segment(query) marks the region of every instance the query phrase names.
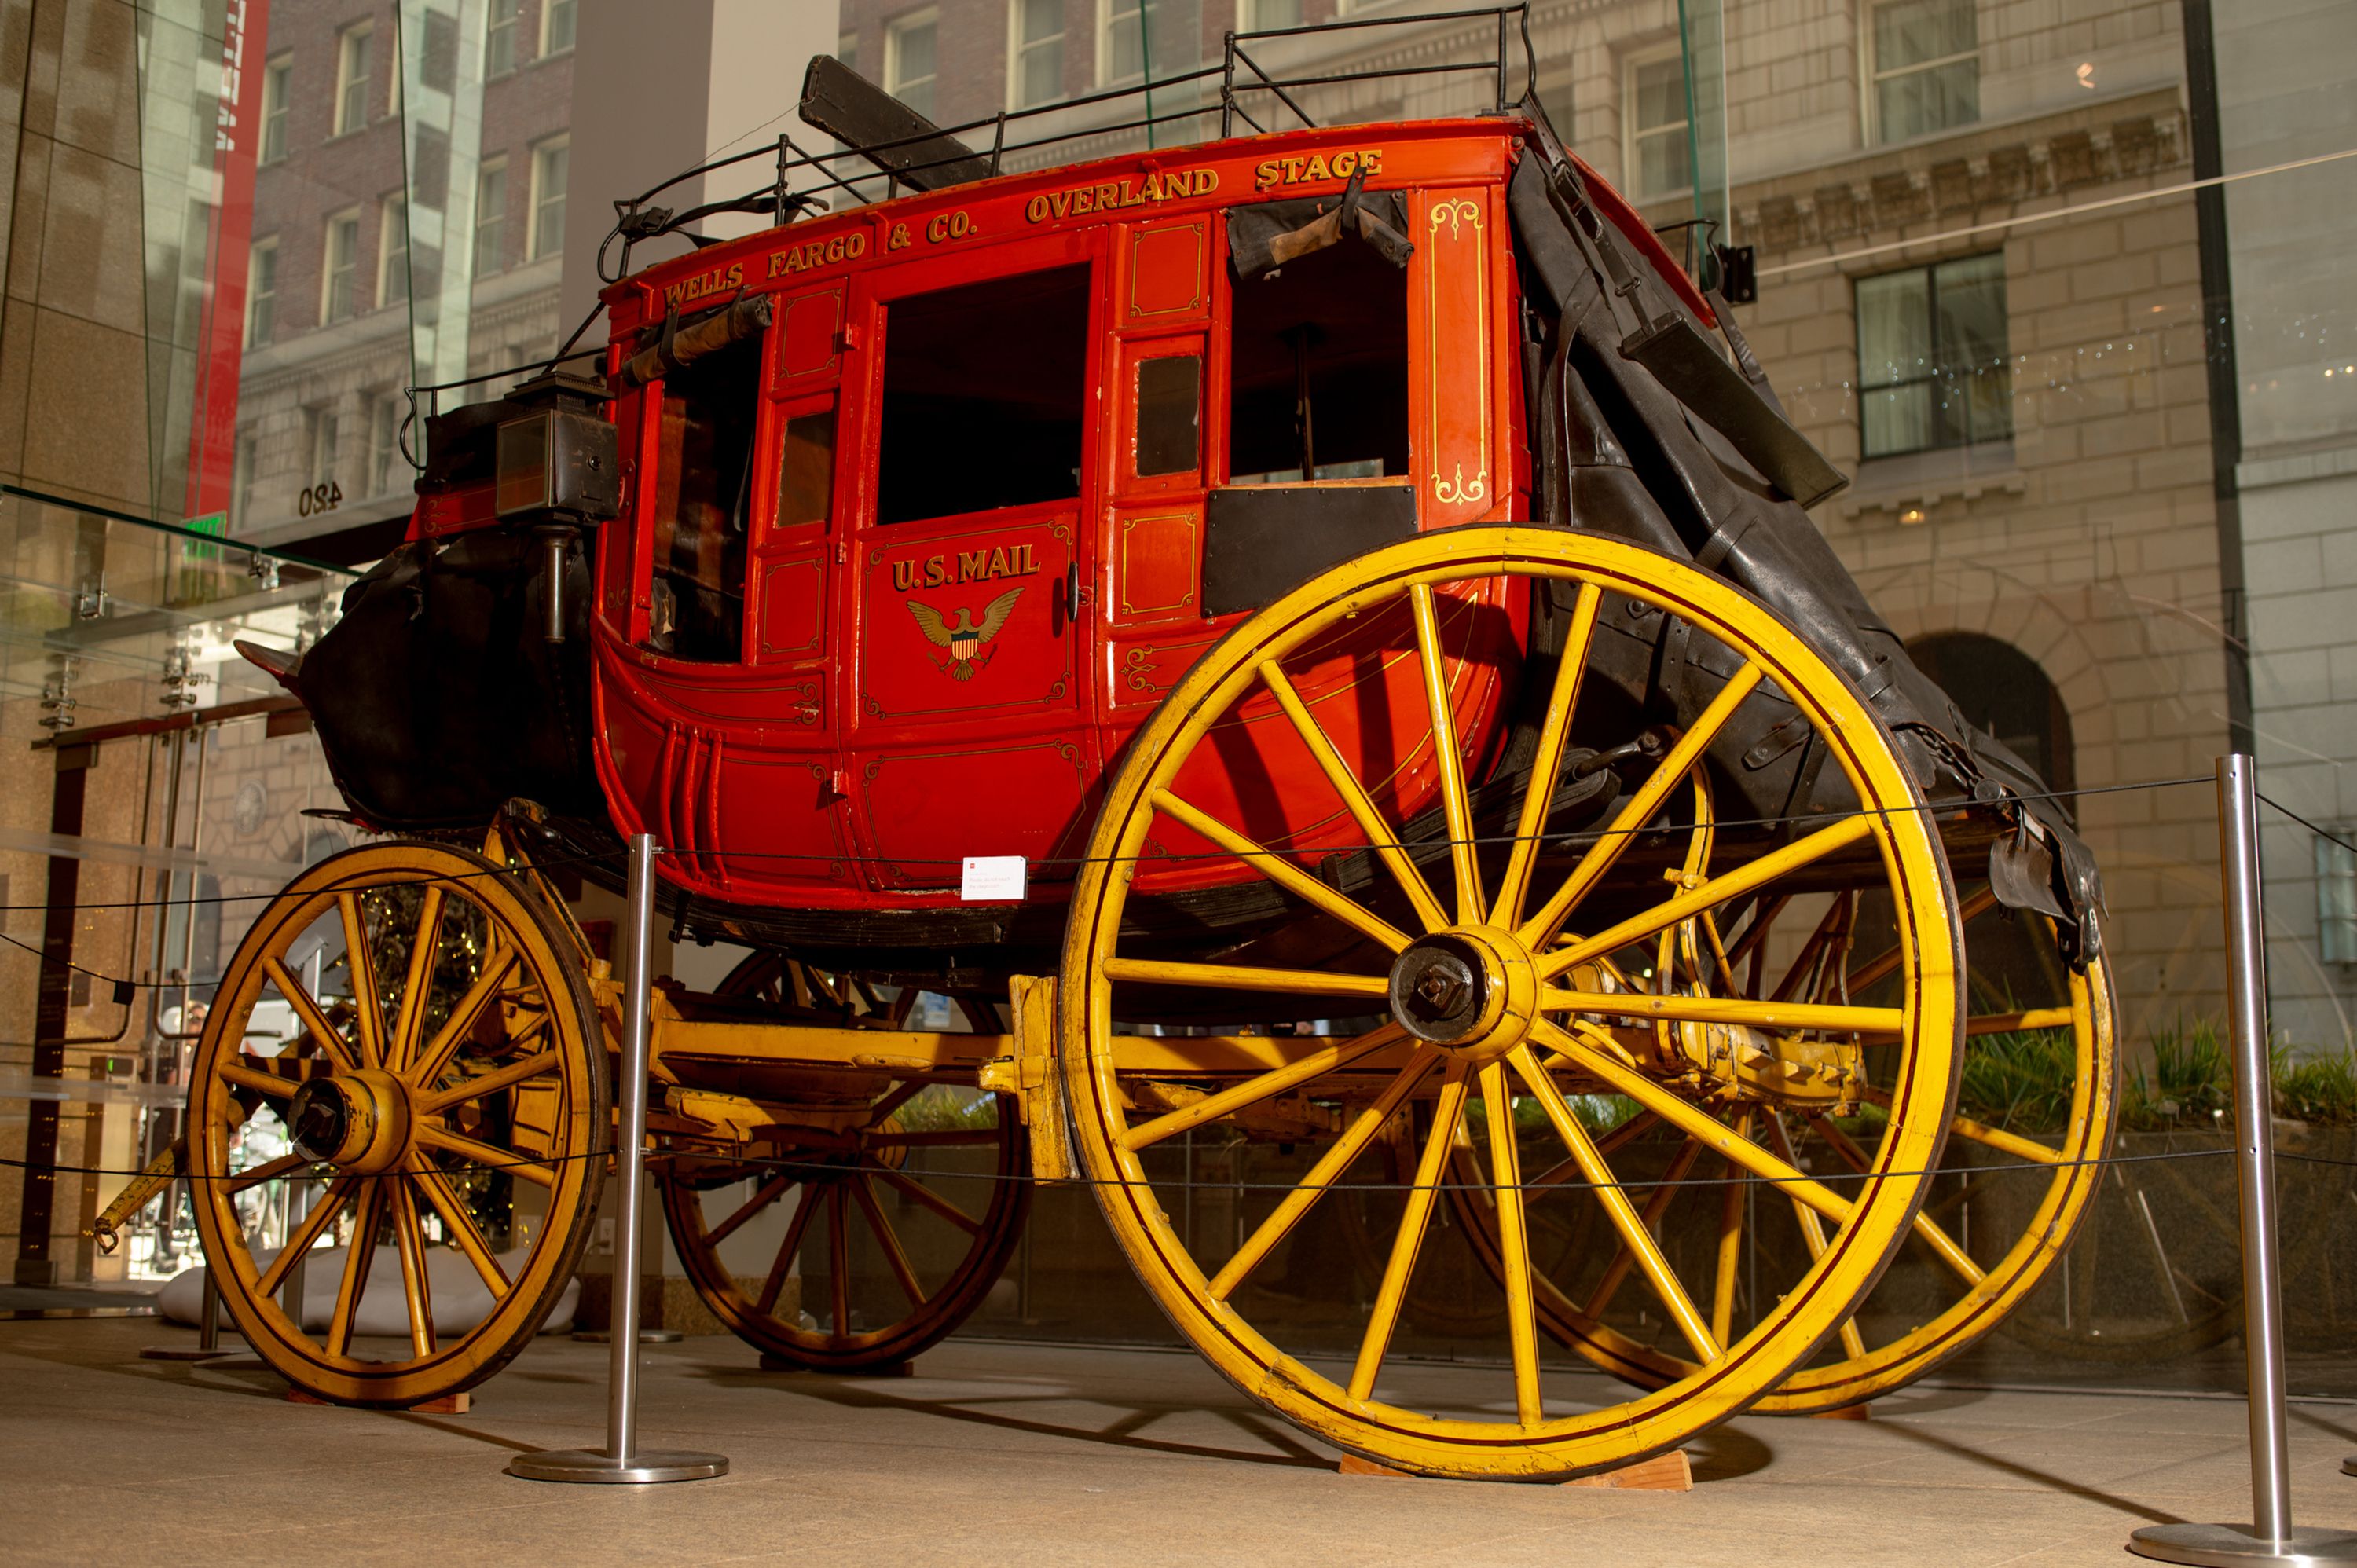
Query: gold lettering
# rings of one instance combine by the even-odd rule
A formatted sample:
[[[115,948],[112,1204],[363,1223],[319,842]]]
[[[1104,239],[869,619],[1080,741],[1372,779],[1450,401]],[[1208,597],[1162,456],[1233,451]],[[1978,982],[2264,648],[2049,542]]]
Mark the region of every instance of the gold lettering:
[[[1049,199],[1053,215],[1060,219],[1067,216],[1073,208],[1075,194],[1071,189],[1054,192]]]
[[[926,575],[923,585],[930,587],[941,585],[948,577],[944,556],[935,555],[928,558],[925,564]]]
[[[954,580],[964,582],[982,580],[986,576],[987,550],[960,553],[958,572]]]
[[[1200,195],[1210,194],[1218,188],[1218,175],[1215,169],[1206,167],[1196,170],[1191,194]]]
[[[1146,199],[1141,195],[1133,194],[1130,189],[1131,180],[1124,179],[1119,184],[1119,197],[1118,205],[1125,207],[1143,204]]]
[[[893,251],[907,248],[912,242],[908,227],[905,223],[895,223],[887,242],[887,250]]]
[[[1265,189],[1278,183],[1280,178],[1280,166],[1276,160],[1266,160],[1255,166],[1256,188]]]
[[[900,591],[909,591],[917,585],[916,579],[915,562],[909,560],[892,562],[892,576],[895,588]]]
[[[1361,169],[1369,176],[1379,176],[1382,172],[1383,149],[1362,149],[1358,156]]]
[[[1332,177],[1329,172],[1326,161],[1322,155],[1312,155],[1308,161],[1302,177],[1306,180],[1323,180]]]
[[[1336,154],[1331,163],[1331,177],[1340,179],[1346,179],[1350,177],[1358,161],[1356,154],[1348,150]]]
[[[1148,172],[1139,194],[1141,201],[1158,202],[1166,199],[1161,177],[1158,172]]]
[[[1117,187],[1114,184],[1099,184],[1095,188],[1095,206],[1098,210],[1111,209],[1121,204]]]
[[[1071,211],[1075,216],[1084,214],[1093,209],[1095,191],[1092,188],[1077,188],[1071,194]]]
[[[1050,209],[1049,199],[1044,195],[1035,195],[1026,205],[1026,220],[1036,224],[1042,221],[1049,215]]]
[[[856,259],[863,255],[867,246],[867,235],[863,231],[854,231],[849,237],[846,248],[847,256],[852,259]]]
[[[993,579],[1009,575],[1007,567],[1006,552],[1002,548],[996,548],[991,551],[986,576]]]
[[[773,252],[768,258],[768,265],[766,276],[770,279],[775,279],[785,271],[785,263],[790,252]]]
[[[1034,546],[1028,542],[1019,547],[1024,564],[1021,568],[1021,575],[1028,575],[1037,573],[1039,569],[1033,558]]]
[[[1306,159],[1300,156],[1293,156],[1282,159],[1285,170],[1284,180],[1287,184],[1299,182]]]

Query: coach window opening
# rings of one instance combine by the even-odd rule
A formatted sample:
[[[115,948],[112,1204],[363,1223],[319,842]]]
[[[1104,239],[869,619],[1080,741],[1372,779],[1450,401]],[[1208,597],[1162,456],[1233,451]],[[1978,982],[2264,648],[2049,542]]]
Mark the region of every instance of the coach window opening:
[[[1349,240],[1288,261],[1265,275],[1233,282],[1231,311],[1230,484],[1244,486],[1404,478],[1409,473],[1407,274],[1369,244]]]
[[[742,658],[747,547],[753,506],[754,435],[760,400],[761,338],[758,334],[705,353],[650,388],[662,396],[655,462],[648,650],[666,657],[702,662],[738,662]]]

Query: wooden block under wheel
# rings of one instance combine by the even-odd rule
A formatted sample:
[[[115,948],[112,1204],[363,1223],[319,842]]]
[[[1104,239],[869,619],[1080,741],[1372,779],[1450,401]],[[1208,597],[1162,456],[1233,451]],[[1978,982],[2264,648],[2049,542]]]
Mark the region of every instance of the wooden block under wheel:
[[[404,1408],[408,1412],[463,1414],[469,1412],[471,1402],[471,1391],[463,1391],[456,1393],[430,1400]],[[286,1396],[290,1402],[332,1406],[335,1402],[321,1399],[302,1390],[290,1388]]]

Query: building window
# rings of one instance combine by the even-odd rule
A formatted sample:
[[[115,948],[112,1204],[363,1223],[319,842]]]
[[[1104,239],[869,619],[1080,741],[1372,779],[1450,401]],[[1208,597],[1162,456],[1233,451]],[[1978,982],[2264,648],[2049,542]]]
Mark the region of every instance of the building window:
[[[1567,147],[1575,138],[1574,64],[1566,60],[1541,68],[1536,79],[1534,95],[1548,124]]]
[[[1647,199],[1671,195],[1692,188],[1692,166],[1684,65],[1682,52],[1675,50],[1631,59],[1627,68],[1627,168],[1631,172],[1635,195]],[[1567,128],[1558,123],[1559,134]]]
[[[2320,835],[2314,840],[2314,860],[2317,880],[2319,937],[2321,960],[2330,963],[2357,963],[2357,853],[2338,839]]]
[[[369,445],[366,493],[371,496],[383,495],[393,489],[399,454],[398,438],[405,399],[397,392],[388,392],[374,395],[370,403]]]
[[[936,73],[937,12],[929,8],[888,24],[885,36],[886,90],[928,120],[934,116]]]
[[[1142,78],[1153,62],[1146,57],[1153,41],[1147,30],[1157,9],[1152,0],[1099,0],[1098,75],[1100,85],[1109,85]]]
[[[233,451],[229,531],[232,535],[241,532],[251,515],[252,499],[258,453],[258,435],[250,428],[238,433]]]
[[[361,217],[356,208],[330,215],[325,221],[323,282],[321,317],[326,324],[340,321],[352,316],[357,306],[357,285]]]
[[[250,252],[244,339],[247,348],[264,346],[273,341],[274,334],[278,240],[274,236],[255,242]]]
[[[512,71],[517,65],[517,38],[521,0],[490,0],[486,35],[485,72],[487,77],[494,77]]]
[[[479,276],[499,271],[503,266],[506,162],[503,156],[484,161],[479,170],[474,228],[473,274]]]
[[[1302,25],[1302,0],[1240,0],[1239,25],[1242,30],[1263,30],[1295,27]]]
[[[307,411],[308,481],[315,486],[334,482],[337,466],[339,420],[334,411],[323,408]]]
[[[857,32],[846,31],[839,35],[835,57],[840,63],[852,70],[857,70]]]
[[[1061,94],[1063,70],[1063,0],[1010,0],[1010,89],[1011,107],[1021,109],[1050,102]]]
[[[367,124],[366,102],[371,64],[371,23],[363,22],[345,28],[338,34],[334,134],[340,135],[362,130]]]
[[[1874,139],[1895,142],[1979,120],[1977,37],[1975,0],[1894,0],[1873,6],[1870,26]]]
[[[539,55],[544,57],[569,51],[575,47],[576,21],[576,0],[544,0],[542,11]]]
[[[264,67],[263,88],[262,130],[259,146],[259,160],[266,164],[286,156],[291,58],[284,56],[269,60]]]
[[[1856,287],[1863,455],[1870,458],[2010,439],[2012,434],[2005,263],[2001,252],[1859,280]]]
[[[2056,688],[2035,660],[2010,644],[1977,632],[1934,633],[1907,645],[1913,663],[1949,695],[1965,722],[1995,738],[2033,769],[2050,789],[2066,793],[2076,789],[2074,741],[2069,712]]]
[[[385,197],[380,206],[380,250],[377,267],[377,305],[382,307],[404,302],[409,297],[410,264],[406,222],[406,200],[403,195]]]
[[[557,252],[563,242],[568,154],[568,139],[561,137],[535,147],[533,154],[530,231],[526,246],[532,260]]]

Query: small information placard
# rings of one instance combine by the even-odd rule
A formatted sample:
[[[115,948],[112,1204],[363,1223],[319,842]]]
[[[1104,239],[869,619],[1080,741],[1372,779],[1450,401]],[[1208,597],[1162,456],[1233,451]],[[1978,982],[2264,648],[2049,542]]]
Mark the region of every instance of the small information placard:
[[[1027,858],[1018,856],[972,856],[963,858],[961,897],[964,902],[1020,902],[1025,897],[1027,878]]]

